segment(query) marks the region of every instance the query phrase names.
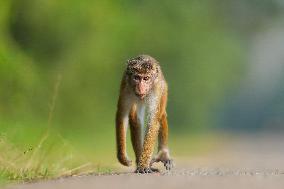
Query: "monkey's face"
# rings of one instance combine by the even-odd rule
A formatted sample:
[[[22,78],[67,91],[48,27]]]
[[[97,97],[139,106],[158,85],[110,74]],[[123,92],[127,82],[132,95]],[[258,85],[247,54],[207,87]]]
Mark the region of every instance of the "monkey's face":
[[[148,95],[153,87],[155,79],[156,77],[157,79],[158,69],[158,65],[157,61],[153,58],[149,56],[145,55],[141,55],[137,57],[129,60],[128,63],[127,68],[127,72],[126,72],[130,79],[130,84],[135,94],[138,98],[143,99]]]
[[[153,83],[153,77],[151,75],[139,74],[134,74],[133,76],[132,74],[131,82],[135,95],[142,100],[147,96],[152,87]]]

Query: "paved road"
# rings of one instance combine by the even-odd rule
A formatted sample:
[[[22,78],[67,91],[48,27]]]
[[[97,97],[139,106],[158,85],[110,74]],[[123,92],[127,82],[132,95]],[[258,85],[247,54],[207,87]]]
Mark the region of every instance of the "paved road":
[[[237,188],[247,188],[251,189],[258,188],[279,188],[284,189],[284,137],[281,135],[259,135],[255,136],[239,137],[237,139],[233,139],[225,145],[224,149],[217,150],[212,153],[205,156],[188,159],[176,159],[176,168],[170,172],[165,172],[146,175],[138,175],[126,171],[118,174],[96,176],[94,175],[55,180],[29,184],[10,186],[9,189],[35,189],[39,188],[48,189],[52,188],[56,189],[95,188],[136,188],[134,189],[157,188],[169,189],[176,188],[219,188],[228,188],[232,189]]]

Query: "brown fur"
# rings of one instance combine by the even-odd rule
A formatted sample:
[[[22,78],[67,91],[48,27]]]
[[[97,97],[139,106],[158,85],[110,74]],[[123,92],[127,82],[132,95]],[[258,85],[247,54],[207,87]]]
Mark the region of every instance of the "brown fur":
[[[128,158],[126,152],[126,128],[128,121],[130,126],[132,145],[136,156],[137,172],[147,173],[152,170],[150,167],[153,162],[162,161],[168,170],[172,167],[168,149],[168,127],[166,110],[167,98],[167,85],[158,63],[155,59],[147,55],[141,55],[129,60],[126,71],[123,77],[121,84],[120,95],[118,103],[116,118],[116,129],[117,155],[118,159],[123,165],[130,166],[131,162]],[[132,82],[132,76],[136,74],[142,74],[142,77],[151,76],[150,80],[144,83],[145,87],[149,87],[149,92],[147,89],[147,96],[145,99],[135,96],[135,86],[138,81]],[[147,105],[149,110],[147,113],[149,118],[147,125],[144,141],[142,146],[141,126],[143,126],[138,120],[138,116],[137,112],[139,107],[141,108],[141,105]],[[158,155],[154,158],[152,158],[155,143],[157,138],[159,138]]]
[[[135,152],[136,160],[136,165],[138,165],[138,161],[141,154],[142,148],[142,136],[141,129],[142,131],[141,124],[140,126],[137,119],[136,105],[134,105],[131,110],[129,116],[130,129],[131,135],[131,140],[134,152]]]

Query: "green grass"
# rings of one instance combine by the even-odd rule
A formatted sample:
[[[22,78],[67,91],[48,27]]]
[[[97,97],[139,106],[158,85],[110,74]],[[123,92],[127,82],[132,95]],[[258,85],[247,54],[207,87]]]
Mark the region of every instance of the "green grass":
[[[54,137],[50,138],[48,136],[43,138],[36,147],[30,147],[24,150],[15,146],[4,137],[2,136],[0,139],[0,151],[2,152],[0,155],[0,177],[2,180],[17,181],[29,181],[38,179],[42,179],[53,178],[72,175],[84,172],[93,171],[94,168],[91,163],[85,161],[82,156],[81,158],[78,154],[74,154],[74,151],[70,145],[64,139],[59,136]],[[80,163],[85,162],[84,165]]]
[[[6,129],[0,131],[5,134],[0,135],[0,182],[4,183],[8,181],[31,181],[39,179],[46,179],[83,174],[87,174],[93,172],[98,172],[107,171],[109,170],[100,165],[99,166],[86,159],[86,157],[77,152],[72,145],[57,132],[53,132],[52,123],[52,119],[56,102],[57,95],[61,80],[61,76],[59,75],[55,84],[51,102],[49,106],[49,114],[46,128],[40,128],[38,124],[28,124],[2,123]],[[37,142],[30,142],[38,137],[34,137],[44,130],[42,135]],[[14,132],[14,137],[11,136],[11,131]],[[13,138],[13,141],[9,140]]]
[[[118,163],[115,157],[114,140],[109,140],[108,136],[102,139],[105,143],[101,142],[97,150],[90,145],[90,141],[97,140],[90,137],[86,138],[84,143],[79,138],[75,139],[82,142],[74,145],[69,142],[56,132],[54,131],[41,137],[38,143],[31,145],[27,142],[28,146],[25,144],[22,145],[12,142],[4,136],[0,136],[0,165],[0,182],[14,182],[31,181],[43,179],[51,179],[61,177],[94,173],[109,173],[117,170],[121,167]],[[185,157],[189,158],[193,156],[203,154],[215,149],[220,145],[220,141],[216,135],[212,135],[187,135],[183,136],[173,135],[170,139],[170,144],[171,152],[173,157]],[[130,145],[130,141],[128,139],[128,150],[129,154],[133,160],[134,156]]]

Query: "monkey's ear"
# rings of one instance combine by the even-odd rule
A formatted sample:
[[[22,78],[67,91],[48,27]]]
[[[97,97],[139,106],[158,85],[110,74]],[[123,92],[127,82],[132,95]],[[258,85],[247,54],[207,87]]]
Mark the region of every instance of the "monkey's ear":
[[[156,73],[159,74],[160,70],[159,71],[159,67],[156,67]]]

